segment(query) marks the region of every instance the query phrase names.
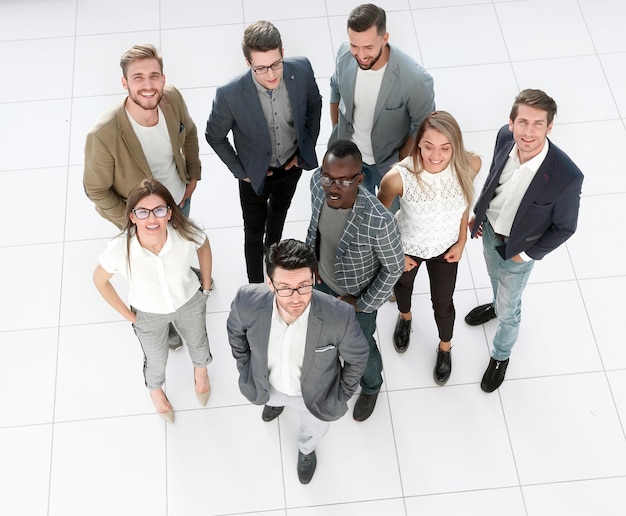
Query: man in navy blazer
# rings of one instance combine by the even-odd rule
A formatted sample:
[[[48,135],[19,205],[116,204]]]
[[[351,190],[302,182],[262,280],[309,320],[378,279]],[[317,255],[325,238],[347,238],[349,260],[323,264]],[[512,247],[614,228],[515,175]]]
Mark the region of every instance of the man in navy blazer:
[[[303,169],[310,170],[318,166],[315,147],[319,133],[322,101],[310,62],[304,57],[284,58],[280,34],[274,25],[266,21],[257,21],[245,30],[242,46],[249,71],[217,89],[205,134],[207,141],[239,182],[239,191],[244,223],[244,245],[248,280],[252,283],[264,282],[263,259],[265,249],[281,239],[285,219]],[[226,137],[232,131],[234,148]]]
[[[484,255],[493,290],[493,302],[474,308],[464,319],[469,325],[477,325],[498,317],[498,326],[494,337],[492,357],[480,384],[483,391],[492,392],[499,387],[504,379],[512,348],[518,336],[521,317],[521,296],[535,261],[541,259],[568,239],[576,231],[583,174],[567,155],[548,139],[557,110],[556,102],[541,90],[526,89],[518,95],[511,111],[508,127],[503,127],[498,134],[490,171],[474,209],[475,216],[469,223],[472,238],[482,236]]]
[[[296,240],[284,240],[269,249],[267,256],[267,285],[247,285],[240,288],[232,304],[227,324],[228,337],[239,372],[239,386],[243,395],[253,404],[265,404],[261,419],[268,422],[279,416],[287,404],[299,411],[302,425],[298,437],[299,452],[297,469],[301,483],[308,483],[312,478],[316,464],[315,448],[328,429],[328,421],[338,420],[347,410],[347,403],[357,388],[368,359],[369,347],[351,306],[324,293],[313,290],[317,262],[313,250],[304,243]]]

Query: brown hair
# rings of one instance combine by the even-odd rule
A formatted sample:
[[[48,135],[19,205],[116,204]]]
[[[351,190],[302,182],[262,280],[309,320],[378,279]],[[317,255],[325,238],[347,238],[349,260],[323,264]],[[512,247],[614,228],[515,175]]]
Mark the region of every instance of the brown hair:
[[[132,211],[140,202],[144,198],[150,195],[155,195],[161,197],[165,203],[170,209],[172,215],[170,221],[171,226],[186,240],[202,244],[203,242],[197,240],[199,232],[203,230],[188,218],[184,214],[176,203],[168,189],[159,182],[153,179],[145,179],[136,186],[130,192],[126,202],[126,225],[122,232],[127,234],[127,256],[130,261],[130,245],[131,237],[136,234],[136,227],[129,217]]]
[[[242,44],[243,53],[247,61],[250,62],[252,51],[264,52],[276,49],[280,50],[281,56],[283,50],[281,36],[277,28],[269,21],[260,20],[252,24],[245,29]]]
[[[518,94],[515,100],[510,113],[510,119],[513,123],[517,117],[519,105],[526,105],[547,112],[547,121],[548,127],[552,122],[557,113],[557,105],[553,98],[547,95],[544,91],[536,89],[525,89]]]
[[[373,4],[369,3],[357,6],[350,12],[347,23],[347,28],[356,32],[364,32],[368,30],[373,26],[376,26],[377,36],[383,36],[386,32],[386,14],[383,9]]]
[[[136,61],[144,59],[155,59],[159,62],[160,69],[163,74],[163,60],[161,55],[153,45],[149,44],[142,45],[135,45],[121,56],[120,63],[123,72],[123,76],[127,79],[127,71],[129,66]]]

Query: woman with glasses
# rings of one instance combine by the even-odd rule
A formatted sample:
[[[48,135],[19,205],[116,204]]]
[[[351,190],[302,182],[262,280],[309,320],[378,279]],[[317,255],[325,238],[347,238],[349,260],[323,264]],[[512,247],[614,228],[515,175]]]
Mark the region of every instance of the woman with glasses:
[[[212,360],[206,329],[206,301],[211,292],[212,256],[209,242],[202,230],[183,214],[166,188],[157,181],[145,179],[129,193],[126,209],[126,226],[121,234],[109,242],[96,267],[93,276],[96,287],[105,300],[126,319],[130,321],[143,349],[145,383],[155,407],[160,416],[170,423],[174,423],[174,411],[162,388],[168,355],[168,326],[172,322],[187,345],[194,367],[195,394],[202,405],[206,405],[211,390],[206,365]],[[124,276],[129,283],[128,300],[130,307],[124,303],[109,280],[116,274]],[[202,286],[191,268],[195,255],[199,263]]]
[[[396,213],[405,259],[404,271],[394,288],[399,314],[393,336],[394,347],[398,353],[404,353],[409,345],[412,318],[411,309],[411,298],[415,278],[420,265],[425,261],[430,281],[431,299],[440,340],[433,375],[437,385],[445,385],[451,374],[451,346],[455,316],[453,297],[456,282],[458,263],[461,258],[467,238],[468,216],[474,194],[473,181],[481,166],[480,157],[464,149],[461,131],[455,119],[448,112],[436,111],[427,116],[418,129],[414,146],[409,156],[397,164],[383,177],[378,195],[381,202],[389,208],[396,195],[400,197],[400,210]]]

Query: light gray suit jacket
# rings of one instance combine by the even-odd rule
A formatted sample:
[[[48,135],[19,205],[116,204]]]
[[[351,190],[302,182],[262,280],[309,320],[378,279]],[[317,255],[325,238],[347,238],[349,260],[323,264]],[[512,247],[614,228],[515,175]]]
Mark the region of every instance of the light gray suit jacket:
[[[413,136],[417,128],[425,117],[435,109],[433,79],[415,60],[392,45],[388,45],[391,51],[375,107],[374,120],[371,136],[374,157],[378,167],[388,168],[398,160],[398,152],[409,136]],[[353,134],[354,96],[358,65],[351,53],[349,43],[343,43],[338,51],[335,71],[330,81],[331,87],[330,103],[339,103],[339,119],[332,132],[329,143],[339,139],[351,139]],[[388,170],[381,170],[382,174]]]
[[[347,410],[347,402],[355,391],[366,366],[369,354],[369,345],[356,320],[354,308],[348,304],[324,293],[314,290],[312,295],[301,375],[301,389],[304,402],[310,412],[319,419],[329,421],[339,419]],[[239,372],[239,386],[242,393],[250,402],[260,405],[266,403],[269,399],[268,345],[274,301],[274,295],[265,284],[252,284],[241,287],[232,303],[227,323],[228,338]]]

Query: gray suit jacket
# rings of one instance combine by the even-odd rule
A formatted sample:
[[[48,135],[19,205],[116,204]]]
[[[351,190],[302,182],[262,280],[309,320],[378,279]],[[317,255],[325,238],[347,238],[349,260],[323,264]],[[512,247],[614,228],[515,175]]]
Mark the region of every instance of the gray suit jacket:
[[[270,136],[251,70],[217,89],[211,113],[208,120],[205,135],[207,141],[221,159],[228,167],[235,177],[241,180],[249,178],[254,189],[258,194],[262,191],[272,153]],[[291,104],[298,147],[298,166],[307,170],[318,167],[315,147],[319,133],[322,102],[310,63],[305,57],[293,57],[284,59],[283,78]],[[232,131],[234,142],[234,149],[226,136]]]
[[[375,108],[373,129],[371,135],[374,157],[379,168],[398,162],[398,150],[404,144],[408,137],[413,135],[425,117],[435,109],[433,79],[415,60],[390,44],[390,54]],[[349,43],[343,43],[338,52],[335,71],[331,79],[331,90],[330,103],[339,103],[339,117],[338,124],[334,126],[329,143],[339,139],[351,139],[353,134],[354,94],[358,65],[351,53]]]
[[[347,410],[347,402],[356,390],[368,360],[369,346],[356,320],[354,308],[346,303],[314,289],[312,296],[301,376],[301,389],[304,402],[311,413],[320,420],[329,421],[339,419]],[[242,393],[250,402],[260,405],[269,401],[268,345],[274,300],[274,295],[265,284],[252,284],[241,287],[232,303],[227,323],[228,338],[239,372],[239,386]]]

